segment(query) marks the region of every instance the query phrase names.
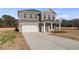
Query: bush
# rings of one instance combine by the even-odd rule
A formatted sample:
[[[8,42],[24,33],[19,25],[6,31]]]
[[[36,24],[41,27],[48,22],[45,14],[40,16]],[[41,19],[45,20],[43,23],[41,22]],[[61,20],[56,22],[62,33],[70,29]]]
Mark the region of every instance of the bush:
[[[66,33],[66,31],[49,31],[52,33]]]
[[[19,32],[19,30],[16,26],[15,31]]]

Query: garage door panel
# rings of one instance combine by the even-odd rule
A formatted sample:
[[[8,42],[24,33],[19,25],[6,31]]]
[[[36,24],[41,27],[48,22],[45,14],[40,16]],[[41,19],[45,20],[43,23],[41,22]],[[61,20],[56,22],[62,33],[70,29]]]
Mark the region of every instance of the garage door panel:
[[[22,28],[22,32],[38,32],[38,26],[36,25],[23,25]]]

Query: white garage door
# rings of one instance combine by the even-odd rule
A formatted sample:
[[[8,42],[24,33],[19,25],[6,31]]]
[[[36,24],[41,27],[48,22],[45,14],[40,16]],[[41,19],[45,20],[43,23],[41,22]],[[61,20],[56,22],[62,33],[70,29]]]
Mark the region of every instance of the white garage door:
[[[38,32],[39,30],[37,25],[22,25],[22,32]]]

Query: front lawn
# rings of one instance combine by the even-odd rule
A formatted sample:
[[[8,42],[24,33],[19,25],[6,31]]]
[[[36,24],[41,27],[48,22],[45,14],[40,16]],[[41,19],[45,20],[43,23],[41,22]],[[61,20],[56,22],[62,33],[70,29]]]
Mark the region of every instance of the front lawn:
[[[13,30],[7,30],[5,31],[0,31],[0,49],[3,50],[3,49],[6,50],[19,50],[30,49],[24,39],[22,35],[22,33],[17,32]]]

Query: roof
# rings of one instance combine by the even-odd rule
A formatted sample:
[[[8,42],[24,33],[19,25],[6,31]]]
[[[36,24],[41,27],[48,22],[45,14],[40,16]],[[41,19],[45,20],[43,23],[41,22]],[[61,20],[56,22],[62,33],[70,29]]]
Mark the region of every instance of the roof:
[[[33,9],[30,9],[26,10],[21,10],[17,12],[28,11],[38,12],[42,12],[39,10]],[[43,10],[47,12],[51,12],[55,14],[57,13],[55,12],[51,9],[47,9],[49,10]]]
[[[51,11],[56,14],[56,12],[51,9],[48,9]]]
[[[43,10],[46,12],[51,12],[55,14],[57,13],[55,12],[51,9],[47,9],[49,10]]]
[[[41,12],[41,11],[33,9],[30,9],[26,10],[19,10],[22,11],[30,11],[37,12]]]

